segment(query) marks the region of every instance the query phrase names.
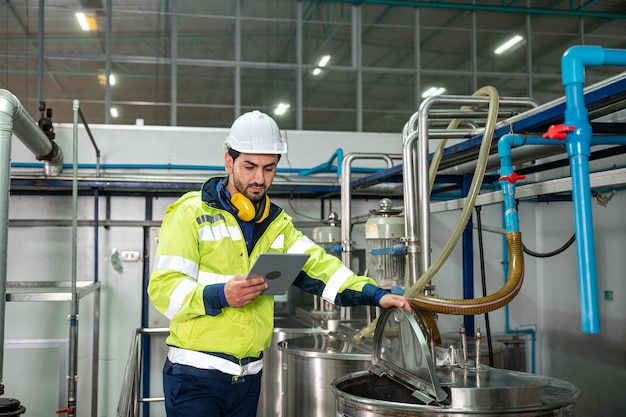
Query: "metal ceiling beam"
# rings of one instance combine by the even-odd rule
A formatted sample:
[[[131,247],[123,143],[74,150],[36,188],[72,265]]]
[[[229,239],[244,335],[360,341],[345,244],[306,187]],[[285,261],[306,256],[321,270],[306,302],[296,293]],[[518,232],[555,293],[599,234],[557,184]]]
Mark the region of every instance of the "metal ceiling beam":
[[[27,26],[22,20],[16,11],[13,5],[10,0],[5,0],[5,3],[8,9],[11,14],[15,19],[25,35],[28,35],[28,30]]]
[[[549,8],[540,8],[505,5],[499,6],[472,4],[446,3],[445,1],[433,2],[406,0],[311,0],[323,3],[349,3],[355,5],[378,5],[399,6],[427,8],[493,12],[516,13],[539,15],[552,15],[576,17],[584,17],[604,19],[626,19],[626,13],[614,13],[586,11],[587,5],[582,8],[559,9]]]

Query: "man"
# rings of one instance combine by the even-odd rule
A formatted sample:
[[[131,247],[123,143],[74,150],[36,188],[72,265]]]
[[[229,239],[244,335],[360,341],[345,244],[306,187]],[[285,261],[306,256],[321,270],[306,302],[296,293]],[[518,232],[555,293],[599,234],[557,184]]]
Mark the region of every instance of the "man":
[[[289,215],[270,201],[266,193],[274,178],[280,157],[288,151],[275,120],[263,113],[254,111],[243,115],[234,122],[225,143],[225,168],[228,176],[209,179],[198,192],[187,193],[167,209],[162,225],[154,268],[148,288],[148,293],[155,307],[170,319],[169,349],[163,372],[163,380],[166,410],[169,417],[255,417],[259,395],[262,365],[262,351],[270,347],[274,321],[274,299],[261,294],[268,287],[263,278],[244,279],[254,260],[263,252],[305,253],[311,255],[293,285],[341,306],[367,304],[388,308],[394,306],[412,310],[405,297],[390,294],[376,286],[370,278],[358,276],[295,228]]]

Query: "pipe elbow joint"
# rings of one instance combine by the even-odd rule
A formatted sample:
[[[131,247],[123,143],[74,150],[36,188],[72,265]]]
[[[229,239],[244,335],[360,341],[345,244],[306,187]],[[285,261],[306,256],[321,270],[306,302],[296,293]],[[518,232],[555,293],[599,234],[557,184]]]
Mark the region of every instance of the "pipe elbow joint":
[[[562,76],[563,85],[565,86],[572,83],[579,83],[584,84],[585,80],[584,66],[598,66],[604,63],[605,52],[604,48],[597,46],[584,46],[578,45],[569,48],[563,55],[561,60]]]
[[[498,154],[500,158],[505,157],[510,157],[511,155],[511,150],[513,141],[511,135],[506,135],[502,136],[498,141]]]
[[[45,158],[44,167],[44,174],[49,177],[52,176],[57,176],[62,173],[63,167],[63,154],[62,149],[57,146],[56,143],[52,142],[53,150],[49,156]]]
[[[517,134],[510,133],[502,136],[498,141],[498,153],[499,157],[510,157],[512,153],[512,148],[516,146],[520,146],[524,144],[524,138]]]

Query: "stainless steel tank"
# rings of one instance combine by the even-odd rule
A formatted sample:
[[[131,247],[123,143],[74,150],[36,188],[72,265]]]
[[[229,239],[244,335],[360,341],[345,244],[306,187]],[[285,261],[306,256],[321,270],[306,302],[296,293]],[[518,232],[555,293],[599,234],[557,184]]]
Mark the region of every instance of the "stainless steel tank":
[[[332,380],[342,375],[367,369],[371,361],[371,346],[365,345],[356,345],[351,337],[345,336],[338,333],[326,333],[299,337],[282,341],[277,345],[283,354],[283,406],[282,415],[286,417],[321,417],[334,416],[335,410],[335,398],[329,388]]]
[[[429,344],[414,316],[404,310],[394,309],[384,310],[379,319],[375,334],[371,366],[368,370],[342,376],[331,382],[331,388],[336,398],[336,417],[406,417],[410,416],[433,417],[459,416],[486,417],[514,415],[518,417],[573,416],[575,403],[580,391],[574,385],[562,380],[515,371],[492,368],[474,360],[462,361],[462,354],[458,349],[440,348]]]
[[[402,210],[393,208],[391,199],[385,198],[379,201],[379,209],[369,211],[372,215],[366,220],[365,229],[366,259],[366,275],[374,279],[381,288],[390,289],[394,286],[405,287],[405,270],[406,258],[404,252],[404,245],[401,240],[404,235],[404,217],[399,215]]]
[[[319,326],[317,322],[310,321],[304,318],[285,316],[287,317],[275,317],[275,326],[272,341],[270,348],[264,351],[264,365],[262,378],[261,393],[257,410],[258,417],[290,417],[290,415],[283,413],[282,400],[283,385],[282,368],[283,354],[278,348],[278,343],[286,339],[309,335],[325,333],[329,331]]]

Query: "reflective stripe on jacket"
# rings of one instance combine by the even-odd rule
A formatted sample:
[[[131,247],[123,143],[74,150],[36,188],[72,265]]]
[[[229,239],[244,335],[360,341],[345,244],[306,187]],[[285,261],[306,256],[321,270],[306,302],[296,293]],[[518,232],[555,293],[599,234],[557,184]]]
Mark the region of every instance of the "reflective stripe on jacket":
[[[246,274],[257,257],[264,252],[306,253],[311,255],[295,284],[306,291],[320,296],[333,303],[341,305],[370,304],[375,305],[380,295],[374,281],[354,274],[337,258],[328,254],[294,227],[291,217],[272,203],[269,217],[256,227],[252,252],[248,253],[238,222],[232,214],[220,206],[215,190],[219,177],[207,181],[203,187],[203,192],[189,192],[167,208],[161,228],[155,262],[147,291],[154,306],[170,319],[170,334],[167,340],[168,345],[201,352],[220,352],[240,358],[257,357],[270,346],[274,324],[274,304],[272,296],[260,296],[247,306],[240,308],[227,307],[209,311],[204,298],[204,287],[216,284],[223,284],[235,275]]]

